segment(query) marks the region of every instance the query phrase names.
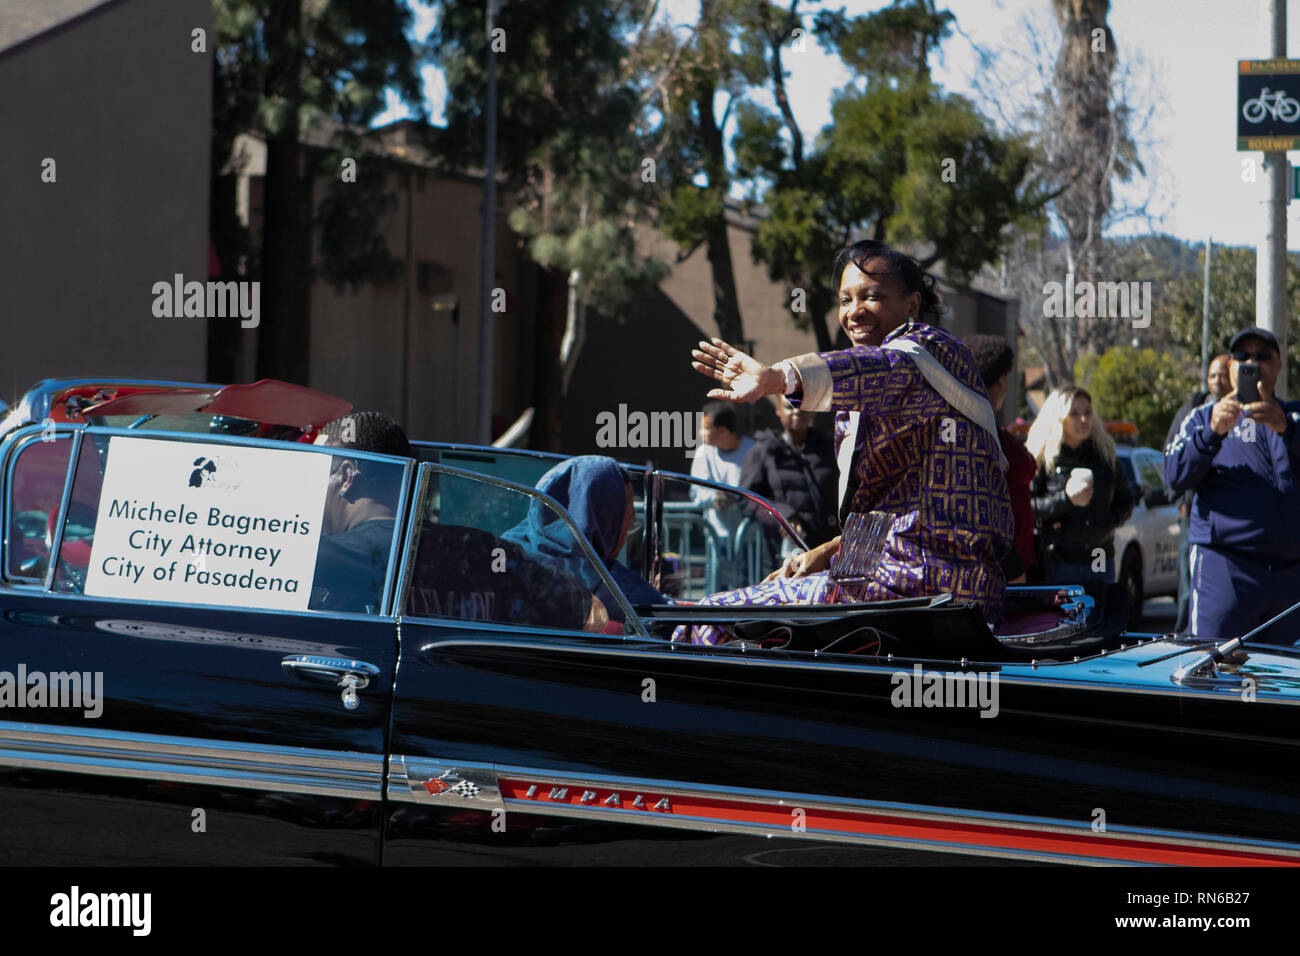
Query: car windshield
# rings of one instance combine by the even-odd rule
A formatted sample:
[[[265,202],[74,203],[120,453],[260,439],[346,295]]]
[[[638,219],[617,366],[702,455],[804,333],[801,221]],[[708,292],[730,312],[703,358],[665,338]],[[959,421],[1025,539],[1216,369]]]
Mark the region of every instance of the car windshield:
[[[54,589],[97,597],[266,609],[381,614],[393,572],[396,538],[401,528],[407,472],[405,461],[309,446],[266,443],[228,443],[85,432],[61,532]]]

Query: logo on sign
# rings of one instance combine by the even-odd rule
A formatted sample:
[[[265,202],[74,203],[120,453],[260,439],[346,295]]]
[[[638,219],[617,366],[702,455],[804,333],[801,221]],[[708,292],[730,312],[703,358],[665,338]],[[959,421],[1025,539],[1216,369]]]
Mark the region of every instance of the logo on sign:
[[[211,483],[214,479],[216,468],[215,462],[210,459],[199,457],[194,460],[194,469],[191,473],[189,480],[189,487],[202,487],[205,481]]]

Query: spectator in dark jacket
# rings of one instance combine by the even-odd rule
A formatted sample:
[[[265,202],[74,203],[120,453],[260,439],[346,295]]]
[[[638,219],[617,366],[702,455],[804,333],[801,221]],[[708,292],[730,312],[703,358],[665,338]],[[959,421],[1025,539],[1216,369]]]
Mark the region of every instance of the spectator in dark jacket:
[[[1015,525],[1014,549],[1001,562],[1008,584],[1024,582],[1037,563],[1034,540],[1035,521],[1029,490],[1036,468],[1035,462],[1022,441],[1000,425],[998,431],[1003,453],[1010,465],[1006,475]],[[1014,351],[1001,335],[969,335],[964,341],[975,359],[995,413],[1000,412],[1008,390],[1008,379],[1014,364]]]
[[[790,407],[783,401],[775,409],[783,428],[760,431],[755,437],[755,446],[749,451],[742,465],[740,487],[764,496],[804,539],[808,547],[815,547],[838,535],[836,508],[838,475],[832,437],[811,426],[814,413]]]
[[[1047,580],[1061,582],[1114,581],[1114,530],[1130,517],[1133,506],[1132,488],[1118,464],[1114,443],[1093,411],[1090,393],[1074,385],[1052,391],[1030,430],[1026,446],[1038,463],[1030,489],[1041,542]]]
[[[1223,353],[1212,360],[1207,370],[1206,390],[1198,390],[1177,410],[1171,422],[1164,447],[1168,448],[1173,442],[1187,416],[1196,408],[1207,402],[1216,402],[1232,389],[1230,378],[1230,355]],[[1189,517],[1193,494],[1189,491],[1177,496],[1174,502],[1178,505],[1180,518],[1180,532],[1178,565],[1179,585],[1178,591],[1176,631],[1183,632],[1188,627],[1190,602],[1189,555],[1190,548],[1189,535],[1190,522]]]
[[[1300,597],[1300,491],[1295,480],[1300,459],[1300,402],[1282,402],[1273,394],[1282,361],[1275,337],[1265,329],[1249,328],[1237,334],[1230,343],[1232,391],[1214,403],[1194,408],[1165,452],[1165,480],[1175,493],[1194,491],[1189,536],[1191,544],[1191,633],[1199,639],[1237,637],[1283,610]],[[1243,405],[1237,398],[1240,365],[1247,360],[1259,363],[1259,401]],[[1286,620],[1263,639],[1294,642],[1300,629],[1294,620]]]

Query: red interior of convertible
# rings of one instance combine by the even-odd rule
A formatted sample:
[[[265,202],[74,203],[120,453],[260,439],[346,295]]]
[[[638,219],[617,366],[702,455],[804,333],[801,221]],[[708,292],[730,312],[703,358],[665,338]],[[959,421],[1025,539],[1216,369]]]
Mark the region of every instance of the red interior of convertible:
[[[319,427],[347,413],[353,406],[348,401],[311,388],[277,380],[264,379],[247,385],[236,384],[218,388],[198,388],[114,385],[108,384],[76,386],[60,392],[51,403],[51,418],[57,422],[83,422],[90,416],[167,415],[199,413],[243,419],[266,425],[286,425],[301,429],[309,441]]]

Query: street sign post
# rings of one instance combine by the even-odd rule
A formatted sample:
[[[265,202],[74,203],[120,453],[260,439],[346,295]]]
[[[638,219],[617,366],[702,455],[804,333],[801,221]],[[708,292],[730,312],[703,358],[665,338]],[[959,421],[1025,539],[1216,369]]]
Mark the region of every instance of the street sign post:
[[[1237,149],[1270,152],[1300,149],[1300,60],[1281,58],[1264,60],[1238,60]]]

